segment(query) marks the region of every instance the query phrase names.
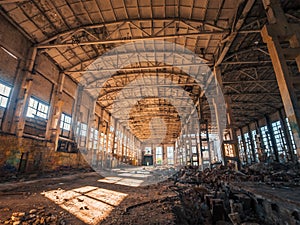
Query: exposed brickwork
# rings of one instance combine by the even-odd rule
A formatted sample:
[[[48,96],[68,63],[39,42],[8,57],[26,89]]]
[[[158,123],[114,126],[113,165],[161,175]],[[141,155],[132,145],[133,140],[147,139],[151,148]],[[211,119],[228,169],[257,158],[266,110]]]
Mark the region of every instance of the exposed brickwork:
[[[80,153],[72,153],[56,152],[52,143],[45,141],[27,138],[22,138],[19,144],[17,137],[13,135],[0,134],[0,166],[4,172],[26,172],[45,171],[49,171],[56,170],[62,167],[81,168],[88,167],[88,165],[83,158]]]

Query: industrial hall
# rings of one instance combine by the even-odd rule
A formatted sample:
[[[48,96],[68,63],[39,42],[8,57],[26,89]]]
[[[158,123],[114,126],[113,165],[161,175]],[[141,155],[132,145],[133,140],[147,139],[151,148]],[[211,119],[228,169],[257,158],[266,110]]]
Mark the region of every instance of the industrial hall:
[[[16,225],[300,225],[300,0],[0,0],[0,224]]]

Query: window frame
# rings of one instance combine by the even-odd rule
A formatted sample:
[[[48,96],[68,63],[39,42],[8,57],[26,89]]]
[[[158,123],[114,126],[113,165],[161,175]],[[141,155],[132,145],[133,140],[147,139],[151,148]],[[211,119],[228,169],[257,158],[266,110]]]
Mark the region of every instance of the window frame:
[[[42,100],[37,97],[34,96],[30,96],[27,108],[26,116],[27,118],[40,119],[47,120],[48,118],[50,108],[50,104]],[[32,100],[38,103],[37,104],[36,107],[34,107],[30,106],[30,101]],[[47,107],[47,112],[45,112],[40,109],[39,108],[40,104],[43,107]],[[35,114],[31,113],[32,115],[33,116],[29,115],[30,109],[31,109],[35,110]],[[46,116],[44,117],[40,116],[39,114],[43,114]]]
[[[4,91],[5,89],[5,88],[9,88],[9,89],[8,93],[9,92],[7,96],[6,95],[1,93],[1,89],[0,92],[0,108],[5,109],[6,109],[9,103],[9,102],[11,95],[13,87],[13,86],[1,80],[0,81],[0,89],[2,84],[4,87]],[[5,99],[6,101],[5,106],[3,106],[1,105],[2,99]]]
[[[163,163],[163,147],[161,146],[157,146],[155,149],[156,154],[155,161],[157,165],[162,165]]]
[[[60,136],[65,137],[70,137],[72,126],[72,116],[66,113],[62,112],[61,114],[60,121]],[[65,124],[69,125],[69,129],[65,129]],[[69,118],[70,120],[70,122],[66,121],[65,118]]]

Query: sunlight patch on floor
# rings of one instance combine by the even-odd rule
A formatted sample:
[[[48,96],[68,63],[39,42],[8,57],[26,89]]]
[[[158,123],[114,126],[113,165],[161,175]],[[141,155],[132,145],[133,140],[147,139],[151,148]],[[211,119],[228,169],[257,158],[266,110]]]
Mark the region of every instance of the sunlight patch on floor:
[[[99,182],[115,184],[129,186],[133,187],[137,187],[141,185],[144,181],[144,180],[128,178],[116,177],[106,177],[102,179],[97,180],[99,181]]]
[[[150,176],[151,175],[145,174],[140,174],[136,173],[138,174],[130,173],[119,173],[118,176],[124,176],[136,178],[146,178]]]
[[[60,189],[48,191],[43,193],[46,197],[54,202],[62,208],[66,210],[81,220],[86,224],[93,225],[98,223],[108,216],[115,206],[118,206],[121,202],[127,195],[123,193],[109,190],[101,188],[90,186],[83,187],[70,190],[66,190]]]

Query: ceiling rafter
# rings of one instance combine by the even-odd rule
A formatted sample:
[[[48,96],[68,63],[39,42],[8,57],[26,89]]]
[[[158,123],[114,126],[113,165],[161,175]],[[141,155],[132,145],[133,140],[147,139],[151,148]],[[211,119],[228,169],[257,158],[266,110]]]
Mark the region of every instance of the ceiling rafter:
[[[54,44],[38,44],[37,43],[36,48],[41,49],[58,48],[67,47],[81,46],[88,45],[111,44],[122,43],[127,43],[135,41],[144,40],[156,40],[169,39],[173,39],[185,37],[209,36],[212,35],[221,35],[229,33],[226,31],[200,31],[202,32],[197,32],[185,34],[179,34],[165,35],[146,37],[140,37],[128,38],[109,39],[105,40],[89,41],[74,43],[64,43],[58,44],[60,43]]]
[[[79,27],[56,34],[54,36],[42,41],[39,43],[40,45],[49,43],[54,41],[62,37],[67,36],[71,36],[76,33],[80,30],[84,30],[100,28],[106,27],[115,26],[119,27],[125,25],[126,23],[130,23],[136,25],[137,27],[136,23],[149,22],[168,22],[168,24],[158,32],[150,36],[156,36],[169,26],[173,24],[176,21],[180,22],[180,20],[178,19],[172,19],[152,18],[145,18],[141,19],[130,19],[111,22],[106,22],[97,24],[83,25]],[[189,24],[191,27],[190,23],[195,23],[204,25],[216,31],[226,31],[226,30],[220,27],[207,23],[203,21],[188,19],[184,19],[182,22],[187,25]]]
[[[255,0],[248,0],[244,8],[240,17],[234,25],[232,29],[232,33],[227,37],[227,42],[226,40],[225,45],[219,55],[216,61],[215,66],[219,66],[222,63],[234,40],[238,34],[238,31],[241,29],[244,22],[247,17],[248,14],[253,6],[255,2]]]

